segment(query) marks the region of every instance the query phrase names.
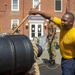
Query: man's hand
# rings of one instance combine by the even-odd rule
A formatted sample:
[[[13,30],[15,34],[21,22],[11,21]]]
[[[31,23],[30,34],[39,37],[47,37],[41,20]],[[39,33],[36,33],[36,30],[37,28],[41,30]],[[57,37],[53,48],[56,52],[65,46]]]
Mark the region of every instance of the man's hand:
[[[38,11],[36,9],[32,8],[30,8],[29,13],[29,15],[34,15],[38,14]]]

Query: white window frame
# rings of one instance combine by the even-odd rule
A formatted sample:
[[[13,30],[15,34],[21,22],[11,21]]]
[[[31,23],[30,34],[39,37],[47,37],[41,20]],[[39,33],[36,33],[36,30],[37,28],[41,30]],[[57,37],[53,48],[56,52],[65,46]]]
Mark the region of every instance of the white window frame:
[[[36,4],[42,1],[40,0],[38,2],[34,2],[34,0],[33,1],[33,7],[34,9],[34,5],[38,5]],[[41,5],[39,5],[39,10],[38,8],[39,12],[41,9]]]
[[[13,9],[13,0],[11,0],[11,11],[19,11],[19,0],[16,1],[18,1],[17,8],[18,9]]]
[[[56,6],[55,8],[56,4],[55,6],[56,2],[55,4],[56,0],[54,0],[54,11],[57,12],[62,12],[62,2],[63,4],[62,0],[61,1],[61,10],[55,10]]]
[[[18,26],[19,24],[19,19],[11,19],[11,30],[13,26],[12,27],[13,23],[17,23]]]

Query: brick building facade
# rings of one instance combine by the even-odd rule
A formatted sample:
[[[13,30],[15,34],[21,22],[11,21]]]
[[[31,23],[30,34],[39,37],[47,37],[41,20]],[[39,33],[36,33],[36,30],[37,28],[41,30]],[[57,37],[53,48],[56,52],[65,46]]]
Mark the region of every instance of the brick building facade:
[[[15,21],[16,22],[18,26],[27,15],[30,8],[35,6],[38,2],[42,2],[41,3],[37,9],[37,10],[41,10],[47,12],[60,18],[61,18],[64,13],[65,13],[66,9],[67,6],[67,10],[70,11],[75,14],[75,0],[0,0],[0,27],[2,27],[1,32],[5,34],[12,29],[12,25]],[[34,15],[30,16],[22,23],[23,24],[19,27],[20,31],[20,34],[24,34],[28,36],[29,36],[30,39],[35,36],[36,37],[43,36],[41,35],[47,34],[47,20],[40,16],[41,15],[32,16]]]

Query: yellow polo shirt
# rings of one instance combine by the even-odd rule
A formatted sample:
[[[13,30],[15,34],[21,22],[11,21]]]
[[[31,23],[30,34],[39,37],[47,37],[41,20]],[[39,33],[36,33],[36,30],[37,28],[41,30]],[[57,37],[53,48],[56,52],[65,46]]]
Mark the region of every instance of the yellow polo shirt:
[[[54,17],[53,21],[60,29],[60,42],[59,40],[60,44],[60,51],[63,58],[67,59],[74,58],[75,56],[75,28],[73,26],[70,30],[66,30],[64,29],[63,31],[61,23],[61,19],[60,19],[56,17]]]

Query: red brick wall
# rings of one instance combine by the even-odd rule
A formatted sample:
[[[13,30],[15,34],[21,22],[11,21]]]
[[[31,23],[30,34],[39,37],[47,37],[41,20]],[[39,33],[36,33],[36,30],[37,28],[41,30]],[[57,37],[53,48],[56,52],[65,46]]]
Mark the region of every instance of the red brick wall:
[[[11,27],[10,28],[11,24],[11,19],[16,18],[14,19],[19,19],[20,20],[20,24],[24,18],[24,16],[25,18],[29,10],[32,6],[33,0],[20,0],[20,11],[18,12],[11,12],[11,0],[0,0],[0,25],[2,25],[2,28],[3,32],[7,32]],[[62,0],[62,5],[63,3],[62,8],[62,12],[57,13],[55,12],[54,11],[54,0],[41,0],[41,10],[44,11],[45,11],[53,15],[54,17],[54,15],[61,18],[64,13],[66,9],[66,4],[67,0]],[[22,34],[30,35],[29,34],[29,30],[25,28],[25,23],[27,20],[21,25],[20,29]],[[75,14],[75,0],[68,0],[70,1],[69,5],[70,3],[69,10]],[[47,29],[45,29],[44,32],[47,33]],[[5,9],[6,6],[6,11]]]

